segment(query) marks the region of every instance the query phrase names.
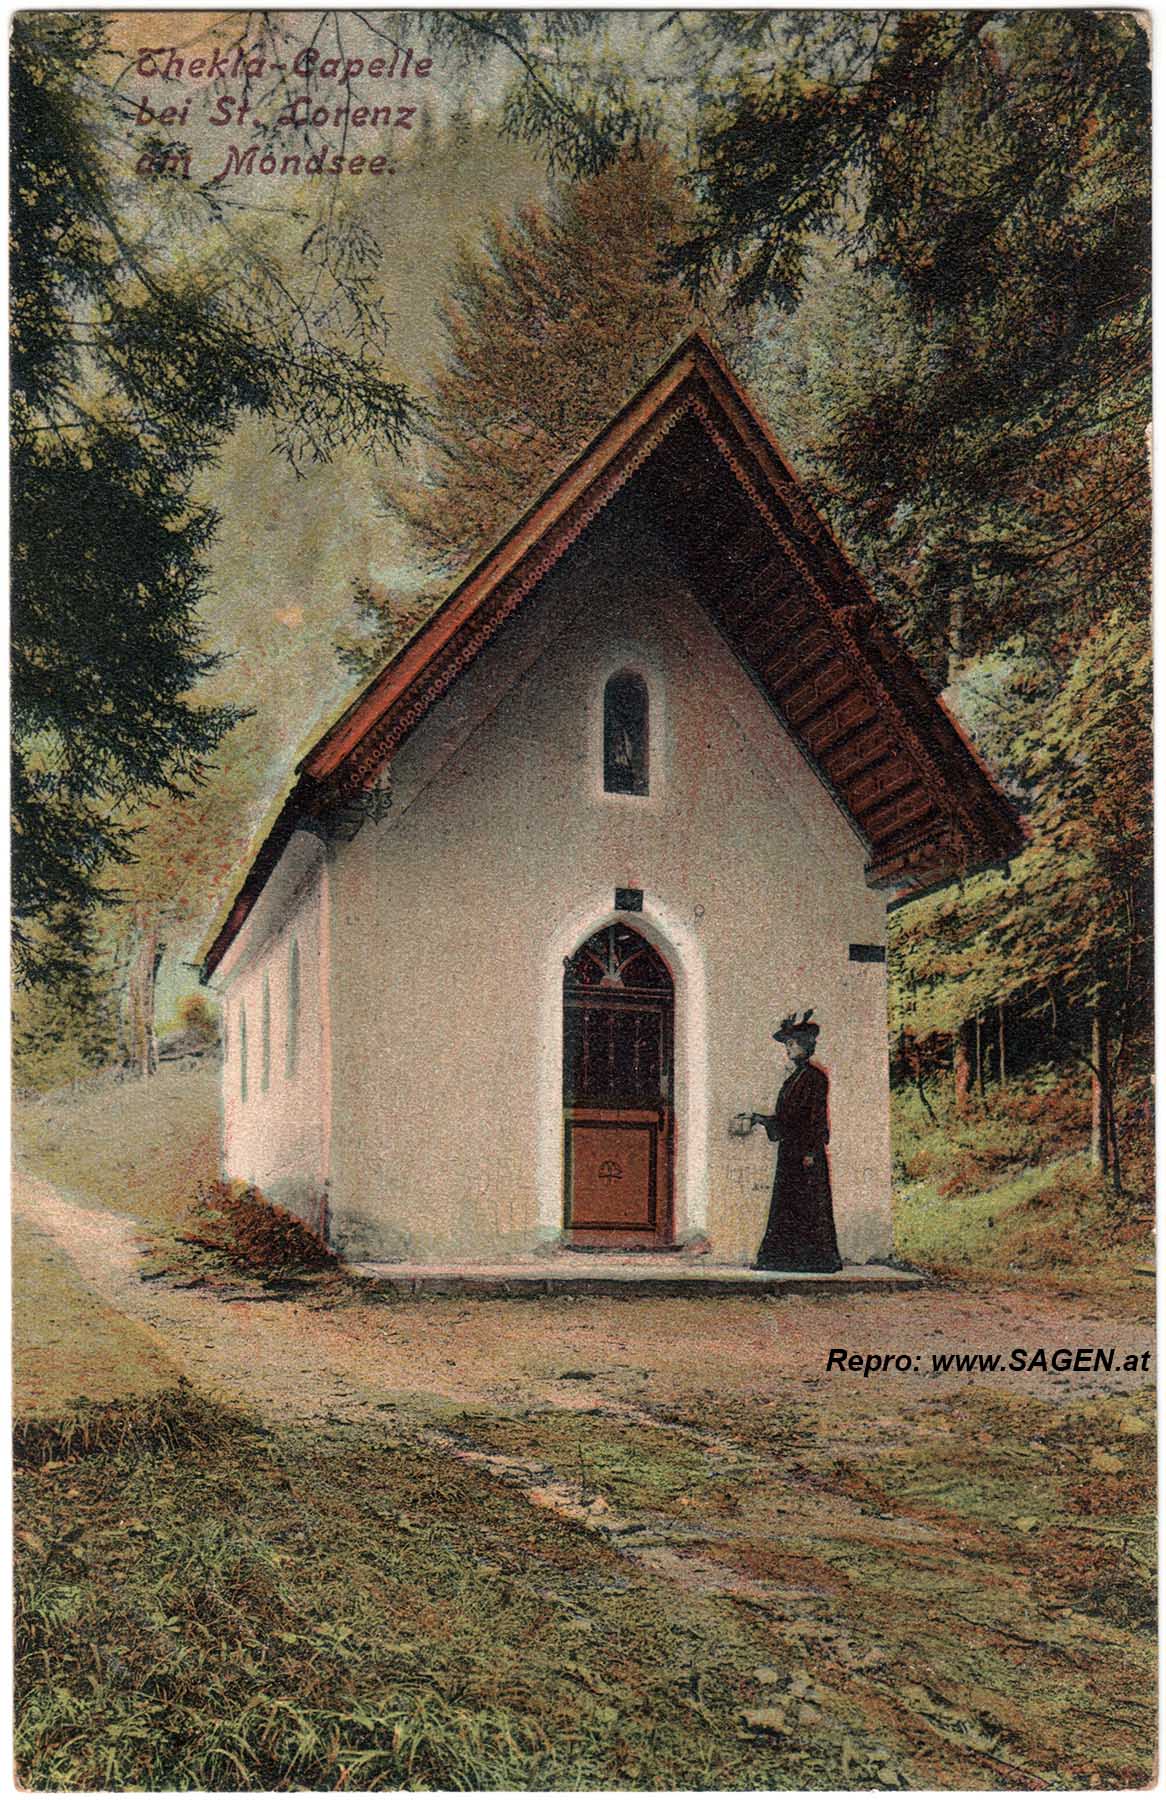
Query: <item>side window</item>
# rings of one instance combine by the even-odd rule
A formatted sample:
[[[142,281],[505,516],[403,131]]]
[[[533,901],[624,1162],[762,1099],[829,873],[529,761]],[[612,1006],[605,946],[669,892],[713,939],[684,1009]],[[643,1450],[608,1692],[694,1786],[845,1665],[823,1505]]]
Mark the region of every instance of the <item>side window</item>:
[[[636,674],[622,671],[609,679],[604,690],[604,791],[612,793],[646,795],[649,790],[648,694],[644,681]]]
[[[240,1100],[246,1103],[248,1096],[248,1054],[247,1021],[245,1005],[240,1006],[239,1035],[240,1069]]]
[[[267,1092],[270,1085],[271,1061],[271,1013],[269,979],[265,973],[263,980],[262,994],[261,1029],[261,1092]]]
[[[288,1079],[293,1079],[297,1072],[300,1002],[300,965],[298,940],[293,938],[289,958],[285,1072]]]

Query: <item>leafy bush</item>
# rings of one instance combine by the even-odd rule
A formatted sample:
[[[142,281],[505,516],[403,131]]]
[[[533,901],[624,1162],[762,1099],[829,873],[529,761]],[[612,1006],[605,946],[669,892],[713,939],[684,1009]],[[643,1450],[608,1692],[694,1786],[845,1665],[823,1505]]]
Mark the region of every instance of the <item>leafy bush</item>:
[[[240,1181],[215,1181],[202,1188],[178,1240],[216,1253],[234,1268],[253,1274],[284,1275],[337,1268],[338,1258],[317,1233],[294,1214],[268,1201],[257,1188]]]
[[[177,1011],[178,1031],[194,1044],[211,1047],[219,1043],[219,1023],[217,1015],[203,995],[199,994],[188,994],[180,1000]]]

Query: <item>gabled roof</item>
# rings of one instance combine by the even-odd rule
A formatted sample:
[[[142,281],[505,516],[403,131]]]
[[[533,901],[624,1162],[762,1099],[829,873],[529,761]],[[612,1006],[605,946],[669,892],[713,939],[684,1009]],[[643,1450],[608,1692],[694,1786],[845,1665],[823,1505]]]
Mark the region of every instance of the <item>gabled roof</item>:
[[[455,589],[430,619],[354,700],[297,767],[298,777],[204,959],[203,979],[208,979],[241,927],[295,830],[352,805],[438,700],[605,508],[631,506],[664,528],[686,563],[694,590],[868,846],[867,881],[874,887],[920,886],[1015,854],[1023,840],[1016,815],[805,498],[768,430],[711,344],[700,333],[690,337]]]

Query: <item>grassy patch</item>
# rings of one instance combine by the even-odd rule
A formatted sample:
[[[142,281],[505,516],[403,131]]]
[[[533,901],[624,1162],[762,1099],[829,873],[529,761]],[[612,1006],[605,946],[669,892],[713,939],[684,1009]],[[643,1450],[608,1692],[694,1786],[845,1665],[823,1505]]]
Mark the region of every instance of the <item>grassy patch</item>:
[[[447,1419],[478,1447],[520,1457],[568,1485],[583,1475],[623,1514],[684,1520],[676,1545],[696,1526],[695,1555],[723,1572],[726,1591],[653,1571],[530,1501],[503,1478],[372,1429],[266,1433],[184,1390],[42,1423],[18,1438],[18,1759],[25,1785],[71,1789],[738,1789],[1141,1785],[1153,1754],[1152,1392],[1058,1407],[1037,1398],[967,1391],[957,1409],[928,1399],[892,1412],[737,1402],[724,1460],[676,1432],[571,1410],[501,1418],[482,1407]],[[769,1602],[731,1598],[737,1576],[773,1586]]]
[[[987,1277],[1000,1282],[1064,1290],[1143,1294],[1133,1265],[1154,1256],[1150,1202],[1140,1185],[1142,1166],[1136,1142],[1131,1157],[1131,1193],[1116,1198],[1081,1148],[1088,1138],[1087,1100],[1081,1081],[1044,1075],[987,1099],[961,1120],[950,1107],[930,1121],[914,1091],[896,1093],[893,1108],[896,1155],[895,1252],[905,1260],[949,1278]]]
[[[1139,1785],[1150,1779],[1153,1745],[1152,1397],[1062,1404],[975,1389],[941,1404],[781,1383],[780,1394],[714,1396],[694,1383],[652,1427],[580,1408],[511,1415],[400,1394],[389,1441],[380,1427],[269,1433],[196,1397],[151,1332],[107,1308],[33,1225],[17,1238],[17,1750],[21,1781],[36,1789],[768,1789]],[[969,1278],[1080,1288],[1095,1276],[1128,1290],[1138,1221],[1118,1212],[1036,1107],[1032,1117],[979,1118],[949,1134],[910,1120],[900,1214],[901,1254]],[[167,1070],[154,1083],[28,1104],[20,1119],[24,1161],[64,1189],[171,1234],[216,1160],[216,1076]],[[642,1539],[673,1559],[667,1579],[488,1472],[407,1441],[429,1422],[651,1522]],[[335,1303],[343,1275],[303,1277],[310,1304]],[[681,1423],[730,1443],[725,1455],[668,1426]],[[208,1307],[208,1329],[232,1330],[232,1307]],[[183,1245],[212,1275],[224,1253]],[[769,1584],[763,1604],[732,1582]],[[693,1578],[696,1558],[725,1584]]]
[[[698,1497],[707,1504],[718,1474],[715,1463],[683,1434],[643,1425],[630,1426],[596,1414],[557,1410],[508,1419],[492,1416],[462,1414],[475,1446],[494,1452],[547,1462],[561,1478],[576,1483],[588,1496],[603,1496],[613,1507],[671,1512]]]
[[[185,1214],[197,1189],[217,1178],[219,1158],[219,1066],[213,1059],[193,1070],[165,1067],[151,1078],[55,1092],[38,1099],[22,1099],[13,1109],[13,1144],[19,1165],[90,1204],[129,1214],[148,1224],[172,1226]]]
[[[894,1501],[915,1499],[988,1528],[1015,1532],[1018,1517],[1059,1524],[1083,1519],[1092,1508],[1081,1506],[1081,1494],[1095,1481],[1106,1478],[1106,1522],[1117,1530],[1143,1531],[1153,1511],[1155,1445],[1152,1389],[1133,1399],[1093,1401],[1072,1409],[1035,1399],[968,1390],[960,1398],[960,1430],[947,1432],[922,1431],[915,1440],[895,1445],[895,1455],[877,1459],[871,1468]]]
[[[123,1446],[18,1474],[17,1758],[23,1784],[60,1789],[738,1788],[829,1787],[844,1782],[844,1745],[839,1731],[802,1734],[790,1744],[742,1726],[740,1713],[764,1700],[754,1670],[775,1656],[754,1622],[727,1602],[680,1594],[487,1480],[417,1450],[344,1436],[263,1435],[223,1415],[215,1447],[127,1434]],[[861,1734],[848,1739],[850,1761],[864,1754]]]
[[[924,1543],[908,1556],[885,1546],[839,1543],[828,1554],[868,1605],[882,1605],[882,1628],[896,1645],[906,1709],[917,1703],[931,1724],[959,1700],[991,1735],[996,1756],[1025,1768],[1056,1770],[1056,1786],[1138,1787],[1152,1778],[1156,1605],[1154,1538],[1154,1395],[1149,1387],[1133,1400],[1104,1400],[1064,1409],[1036,1400],[973,1392],[961,1396],[959,1431],[924,1430],[922,1438],[869,1465],[896,1515],[944,1530],[954,1550]]]
[[[21,1469],[43,1469],[86,1456],[172,1454],[182,1451],[220,1451],[233,1435],[228,1417],[219,1408],[199,1397],[181,1377],[178,1386],[161,1390],[145,1398],[101,1402],[82,1400],[66,1412],[51,1416],[18,1416],[13,1433],[14,1464]]]
[[[735,1448],[757,1452],[719,1458],[663,1430],[628,1428],[602,1414],[565,1411],[494,1422],[487,1415],[463,1415],[474,1444],[526,1458],[533,1478],[601,1492],[619,1512],[673,1517],[696,1529],[696,1552],[726,1573],[769,1584],[780,1624],[771,1663],[808,1651],[811,1683],[819,1693],[803,1723],[842,1719],[847,1742],[882,1743],[890,1765],[866,1774],[877,1786],[1137,1786],[1148,1777],[1154,1676],[1153,1393],[1061,1406],[1039,1398],[973,1390],[961,1395],[956,1429],[947,1403],[917,1402],[894,1418],[739,1403],[730,1426]],[[796,1673],[771,1696],[795,1719]],[[851,1765],[845,1786],[865,1785]]]
[[[87,1287],[64,1252],[27,1220],[17,1217],[13,1227],[13,1403],[17,1415],[53,1416],[82,1395],[98,1403],[129,1397],[149,1397],[174,1386],[180,1371],[154,1332],[104,1303]]]

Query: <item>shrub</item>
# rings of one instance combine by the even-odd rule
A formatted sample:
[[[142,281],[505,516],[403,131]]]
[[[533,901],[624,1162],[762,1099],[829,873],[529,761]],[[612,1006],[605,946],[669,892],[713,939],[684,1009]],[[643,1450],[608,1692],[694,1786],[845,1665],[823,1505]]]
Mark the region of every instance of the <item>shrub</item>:
[[[257,1188],[240,1181],[216,1181],[201,1189],[183,1230],[178,1234],[181,1241],[215,1252],[236,1269],[262,1275],[286,1275],[337,1268],[338,1256],[296,1215],[268,1201]]]
[[[219,1043],[219,1024],[217,1016],[202,994],[189,994],[180,999],[177,1013],[178,1031],[192,1043],[201,1047],[213,1047]]]
[[[934,1164],[934,1156],[927,1148],[919,1148],[902,1159],[902,1172],[905,1178],[912,1181],[925,1179],[931,1174]]]

